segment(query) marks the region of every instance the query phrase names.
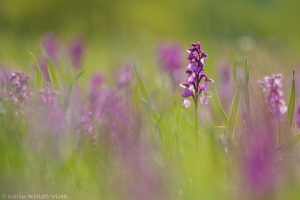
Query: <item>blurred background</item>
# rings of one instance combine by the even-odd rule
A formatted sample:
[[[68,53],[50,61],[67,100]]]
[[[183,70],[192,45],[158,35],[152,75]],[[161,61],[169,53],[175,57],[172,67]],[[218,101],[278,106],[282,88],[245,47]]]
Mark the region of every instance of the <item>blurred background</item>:
[[[133,93],[124,92],[132,102],[132,110],[138,111],[135,117],[144,122],[139,128],[154,135],[153,149],[149,150],[153,159],[163,170],[158,176],[165,175],[166,183],[152,183],[153,174],[151,166],[146,178],[151,184],[162,188],[163,195],[165,190],[176,191],[173,195],[181,199],[232,199],[230,195],[238,190],[230,185],[244,186],[238,183],[229,184],[239,178],[230,175],[238,176],[238,165],[233,162],[233,173],[228,176],[227,159],[221,148],[214,148],[222,145],[209,134],[204,135],[207,144],[204,148],[204,157],[198,157],[197,150],[190,144],[195,140],[188,135],[194,131],[191,121],[193,114],[191,109],[187,110],[181,106],[182,100],[178,83],[173,87],[165,83],[173,69],[163,71],[157,58],[157,52],[159,45],[169,42],[175,44],[175,51],[184,58],[186,54],[185,49],[189,48],[191,42],[200,41],[205,52],[209,55],[205,69],[210,78],[215,80],[215,85],[222,97],[222,90],[228,97],[227,112],[231,103],[233,92],[228,94],[222,85],[222,73],[230,77],[230,70],[243,67],[247,58],[250,69],[250,85],[259,90],[257,80],[273,73],[282,73],[284,77],[284,97],[287,101],[292,77],[292,69],[296,69],[296,76],[300,78],[299,68],[300,64],[300,28],[298,19],[300,19],[300,0],[191,0],[187,1],[177,0],[84,0],[0,0],[0,69],[21,69],[32,77],[34,73],[34,60],[29,52],[40,58],[46,36],[55,36],[59,44],[59,60],[53,64],[65,86],[72,86],[74,78],[81,69],[85,72],[77,84],[83,93],[89,93],[87,87],[93,74],[100,74],[96,84],[102,85],[102,76],[104,85],[109,84],[119,87],[117,82],[119,69],[133,60],[145,84],[154,107],[162,114],[157,123],[162,125],[161,130],[152,124],[152,118],[156,113],[149,112],[149,108],[145,109],[138,92],[139,78],[133,89]],[[77,150],[63,162],[50,162],[49,167],[42,162],[54,161],[57,156],[47,149],[43,151],[24,151],[17,148],[13,133],[11,138],[3,143],[1,153],[5,155],[12,150],[11,162],[7,162],[7,157],[0,156],[6,162],[0,163],[0,173],[4,178],[9,171],[8,178],[0,183],[0,189],[4,188],[1,184],[12,190],[17,186],[22,189],[44,187],[43,183],[47,183],[50,191],[76,192],[89,194],[96,193],[89,199],[96,199],[103,194],[111,197],[109,188],[120,181],[113,176],[118,170],[111,166],[119,165],[106,160],[105,149],[101,155],[87,144],[78,158]],[[75,54],[84,54],[80,67],[72,68],[68,52],[71,43],[78,38],[82,39],[83,45],[75,49]],[[20,121],[13,121],[9,118],[4,118],[0,123],[4,138],[10,137],[10,133],[26,132],[21,123],[19,130],[10,124],[20,124]],[[219,125],[210,120],[210,109],[203,107],[200,120],[203,127],[210,127],[203,132],[219,133],[225,127],[213,127],[209,125]],[[288,199],[299,199],[299,181],[292,182],[289,178],[283,190],[277,190]],[[17,170],[25,173],[27,178],[19,185],[19,179],[14,179]],[[176,68],[182,74],[173,74],[175,78],[182,80],[183,71],[187,61],[183,60],[182,68]],[[141,152],[138,156],[149,159],[142,152],[132,147],[135,153]],[[230,68],[229,72],[220,70],[223,64]],[[137,170],[128,163],[128,167],[134,174]],[[177,60],[166,49],[171,61]],[[133,184],[141,187],[141,194],[144,195],[143,184]],[[31,167],[32,162],[32,167],[27,175],[27,165]],[[287,168],[286,172],[290,172],[293,179],[292,170]],[[142,169],[135,174],[145,174]],[[229,89],[233,89],[229,77]],[[76,98],[71,98],[76,106]],[[250,191],[249,200],[254,192]],[[77,98],[77,89],[73,94]],[[141,147],[148,146],[141,142]],[[138,163],[146,163],[142,159]],[[255,94],[251,93],[256,102]],[[20,163],[14,161],[20,158]],[[57,181],[57,186],[51,183]],[[98,195],[98,185],[101,189]],[[167,185],[168,189],[160,186]],[[237,69],[235,74],[240,75]],[[244,196],[243,190],[239,193]],[[76,199],[85,199],[81,196]],[[262,199],[275,199],[271,197]],[[155,134],[161,132],[161,136]],[[128,182],[124,181],[126,187]],[[48,67],[46,62],[46,72]],[[241,199],[239,195],[236,199]],[[140,176],[135,177],[139,180]]]
[[[228,50],[233,46],[236,52],[253,47],[253,43],[261,45],[268,50],[276,51],[281,56],[290,56],[291,65],[300,61],[296,56],[300,51],[300,28],[298,20],[300,16],[300,2],[296,0],[227,0],[221,2],[217,0],[192,0],[188,1],[160,0],[145,1],[135,0],[87,0],[83,1],[77,0],[20,0],[16,1],[6,0],[0,0],[0,58],[2,62],[14,62],[19,65],[25,64],[30,58],[25,51],[36,49],[43,35],[50,32],[57,34],[63,41],[71,37],[80,35],[87,43],[88,54],[86,58],[86,65],[91,64],[91,53],[94,60],[99,59],[98,63],[117,65],[111,57],[111,51],[120,59],[137,55],[147,54],[152,51],[156,43],[163,40],[178,40],[186,48],[190,42],[199,40],[204,44],[209,54],[218,57],[228,56]],[[100,59],[100,52],[104,59]]]

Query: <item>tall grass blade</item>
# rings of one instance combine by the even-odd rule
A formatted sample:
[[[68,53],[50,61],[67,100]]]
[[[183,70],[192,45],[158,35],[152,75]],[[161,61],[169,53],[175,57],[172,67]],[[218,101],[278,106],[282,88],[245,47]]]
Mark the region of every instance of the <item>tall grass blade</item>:
[[[293,69],[293,76],[292,85],[289,97],[288,108],[288,126],[290,129],[293,123],[295,107],[295,76],[294,78],[295,74],[294,70]]]
[[[136,78],[137,78],[138,86],[140,90],[142,96],[142,100],[145,104],[146,105],[148,110],[150,110],[152,116],[154,120],[158,123],[160,122],[161,117],[158,111],[157,112],[150,101],[149,96],[144,83],[136,68],[135,64],[134,66],[134,70]]]
[[[55,90],[59,90],[59,83],[58,79],[54,65],[50,59],[49,58],[47,59],[48,65],[48,70],[49,74],[53,89]]]
[[[221,115],[224,123],[226,127],[228,126],[229,122],[228,117],[223,107],[219,98],[219,96],[217,91],[216,88],[212,97],[212,102],[213,106],[217,112],[217,113]]]
[[[245,62],[244,71],[244,94],[246,105],[246,109],[247,113],[249,116],[249,118],[251,113],[250,110],[250,104],[249,89],[249,67],[247,59]]]
[[[29,55],[30,54],[34,61],[35,71],[34,86],[35,90],[36,88],[37,90],[42,88],[42,76],[39,66],[38,61],[36,57],[32,52],[28,51]]]
[[[236,122],[237,117],[238,113],[239,104],[240,98],[240,88],[238,87],[236,87],[235,95],[232,103],[229,119],[229,123],[228,128],[231,132],[232,131]]]
[[[67,108],[69,103],[70,98],[72,91],[73,88],[75,84],[82,75],[83,75],[84,71],[80,71],[75,77],[69,87],[67,93],[64,104],[65,108]]]

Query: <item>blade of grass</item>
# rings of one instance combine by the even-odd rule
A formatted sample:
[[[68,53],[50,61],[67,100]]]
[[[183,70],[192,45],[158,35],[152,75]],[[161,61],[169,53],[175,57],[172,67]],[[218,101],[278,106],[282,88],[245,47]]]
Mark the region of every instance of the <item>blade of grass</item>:
[[[37,89],[41,89],[42,85],[42,76],[39,66],[38,61],[36,57],[32,52],[28,51],[28,52],[31,56],[33,58],[35,65],[34,63],[35,69],[35,73],[34,84],[34,88]]]
[[[288,108],[288,127],[291,128],[293,123],[295,107],[295,80],[294,75],[295,73],[293,69],[293,76],[292,85],[289,97]]]
[[[69,101],[71,94],[73,88],[75,84],[82,75],[83,75],[84,71],[80,71],[74,78],[69,87],[67,93],[64,104],[65,108],[67,108],[69,103]]]
[[[51,60],[51,59],[48,58],[47,60],[48,64],[48,70],[49,74],[53,89],[55,90],[59,90],[59,84],[56,72],[54,65]]]
[[[161,120],[161,116],[159,112],[155,110],[155,109],[150,101],[149,96],[144,83],[139,74],[137,70],[135,65],[134,64],[134,69],[135,75],[137,79],[138,85],[142,96],[142,100],[145,104],[148,109],[149,110],[150,110],[152,116],[155,121],[159,124],[160,120]]]
[[[231,132],[232,131],[236,122],[238,111],[239,104],[240,98],[240,88],[238,87],[236,87],[235,95],[232,103],[229,119],[229,123],[228,128]]]
[[[219,98],[219,96],[217,91],[215,88],[214,93],[214,95],[212,97],[212,102],[213,106],[216,110],[222,117],[223,120],[226,127],[228,127],[228,121],[229,123],[228,117],[225,111],[224,110],[224,109]]]
[[[249,67],[247,59],[246,58],[244,69],[244,93],[246,105],[247,114],[249,115],[249,119],[250,117],[250,105],[249,90]]]

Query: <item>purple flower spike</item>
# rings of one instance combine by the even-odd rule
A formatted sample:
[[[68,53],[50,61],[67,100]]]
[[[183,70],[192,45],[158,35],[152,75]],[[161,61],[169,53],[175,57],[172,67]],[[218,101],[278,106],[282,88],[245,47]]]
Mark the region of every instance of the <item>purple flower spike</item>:
[[[124,86],[129,85],[132,80],[133,76],[132,75],[131,65],[129,64],[127,64],[119,73],[119,77],[118,82],[119,86],[122,86],[120,87]]]
[[[232,100],[233,95],[234,97],[234,88],[232,83],[231,82],[231,77],[230,66],[226,61],[222,61],[219,65],[218,69],[219,75],[219,77],[221,81],[221,86],[219,92],[222,104],[225,110],[228,110],[230,107]]]
[[[91,91],[92,90],[98,89],[101,84],[102,84],[103,80],[103,76],[100,74],[94,74],[91,78],[90,83],[91,87]]]
[[[9,85],[8,92],[10,100],[17,105],[23,104],[24,103],[30,100],[32,95],[29,89],[29,77],[27,76],[22,72],[16,71],[17,72],[12,72],[9,77]]]
[[[186,97],[184,98],[189,97],[194,95],[194,88],[192,87],[188,88],[185,88],[182,94],[182,97]]]
[[[270,76],[266,76],[263,81],[259,81],[259,83],[265,96],[265,100],[268,106],[269,111],[272,117],[275,119],[279,120],[287,111],[287,106],[285,105],[285,101],[283,100],[282,81],[282,75],[280,74],[274,74]]]
[[[99,111],[99,106],[102,95],[100,90],[103,80],[103,76],[100,74],[95,74],[91,77],[90,81],[90,85],[89,100],[89,110],[93,111],[92,115],[93,114],[97,113],[98,109]]]
[[[69,46],[69,53],[73,67],[76,69],[79,69],[81,67],[82,61],[84,55],[84,51],[85,47],[84,42],[82,39],[79,38],[72,40]]]
[[[57,91],[53,91],[48,87],[45,88],[40,91],[40,94],[41,102],[48,107],[52,107],[52,108],[56,106],[57,105],[57,101],[56,96],[57,98],[58,93]]]
[[[167,42],[162,44],[158,47],[157,54],[158,58],[162,65],[163,69],[169,72],[180,69],[182,66],[182,57],[181,48],[179,44],[170,42]]]
[[[168,73],[172,82],[172,85],[174,88],[178,87],[179,82],[180,84],[181,76],[180,69],[182,68],[183,64],[181,47],[178,43],[172,42],[165,42],[161,44],[160,44],[157,49],[157,57],[159,62],[162,69],[163,70]]]
[[[48,55],[53,62],[55,62],[57,61],[57,57],[59,52],[59,48],[58,41],[55,35],[51,33],[49,34],[47,34],[42,40],[42,45]]]
[[[183,102],[184,107],[186,108],[190,107],[191,103],[189,100],[185,99]]]
[[[45,59],[42,55],[40,58],[39,56],[39,67],[41,71],[43,79],[47,82],[49,83],[51,82],[50,77],[48,70],[48,64],[46,58]]]
[[[188,74],[187,80],[183,83],[179,85],[184,88],[182,95],[185,98],[192,96],[195,102],[198,102],[198,97],[200,97],[200,103],[203,104],[207,104],[209,95],[206,91],[207,91],[209,82],[213,82],[213,80],[208,77],[205,73],[204,71],[205,59],[207,58],[207,54],[201,49],[201,46],[199,42],[192,44],[192,47],[187,50],[189,54],[187,58],[189,62],[185,72]],[[189,106],[186,106],[186,101],[184,101],[185,108]]]
[[[80,131],[83,132],[90,134],[92,134],[94,130],[93,119],[93,115],[91,111],[90,111],[86,113],[82,113],[79,120],[80,128],[79,132]]]

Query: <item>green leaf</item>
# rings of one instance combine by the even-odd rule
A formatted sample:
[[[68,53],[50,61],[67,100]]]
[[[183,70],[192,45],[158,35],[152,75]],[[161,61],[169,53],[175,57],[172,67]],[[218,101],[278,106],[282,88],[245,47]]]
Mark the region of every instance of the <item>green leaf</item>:
[[[67,108],[69,103],[69,101],[71,94],[73,88],[75,84],[82,75],[83,75],[84,71],[80,71],[75,77],[71,83],[68,89],[64,104],[65,106],[65,108]]]
[[[239,104],[240,98],[240,88],[238,87],[236,87],[235,95],[232,103],[231,108],[229,120],[229,127],[228,125],[229,130],[233,130],[234,126],[236,122],[238,111]]]
[[[249,67],[247,59],[245,62],[244,71],[244,93],[246,105],[246,109],[249,116],[250,114],[250,104],[249,89]]]
[[[295,80],[294,75],[295,73],[293,69],[293,76],[292,85],[289,97],[288,108],[288,127],[291,128],[293,121],[294,117],[295,105]]]
[[[53,89],[55,90],[59,90],[59,84],[56,72],[54,65],[50,59],[49,58],[47,59],[48,63],[48,70],[49,74]]]
[[[229,121],[228,118],[228,117],[225,112],[219,98],[217,90],[215,88],[214,93],[214,95],[212,97],[212,102],[213,106],[220,115],[221,115],[226,126],[228,126]]]
[[[135,73],[138,83],[139,88],[143,97],[147,102],[149,97],[146,89],[146,88],[143,81],[140,76],[137,70],[135,65],[134,64],[134,69]]]
[[[142,96],[142,100],[145,104],[148,110],[150,111],[151,115],[156,122],[157,123],[159,123],[161,119],[161,116],[159,112],[155,110],[155,109],[150,101],[150,99],[144,83],[139,74],[137,70],[135,64],[134,66],[135,76],[136,76],[139,88]]]
[[[36,57],[32,52],[28,51],[28,52],[34,60],[35,66],[34,64],[35,68],[35,72],[34,87],[36,89],[41,89],[42,85],[42,76],[39,66],[38,61]]]

